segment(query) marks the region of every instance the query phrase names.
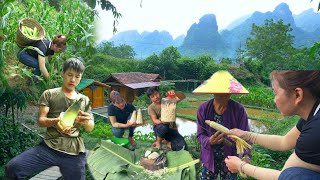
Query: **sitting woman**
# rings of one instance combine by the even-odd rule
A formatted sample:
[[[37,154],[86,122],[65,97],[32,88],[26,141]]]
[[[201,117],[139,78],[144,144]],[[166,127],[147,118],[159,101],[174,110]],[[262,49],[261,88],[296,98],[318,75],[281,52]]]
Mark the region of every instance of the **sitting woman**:
[[[126,103],[125,99],[121,96],[119,92],[113,90],[112,92],[111,90],[110,97],[112,102],[108,107],[108,113],[109,119],[112,125],[112,131],[114,136],[120,138],[122,138],[124,134],[125,130],[129,130],[129,134],[128,138],[131,145],[135,147],[136,143],[133,138],[135,125],[135,122],[130,121],[131,114],[132,114],[134,110],[137,110],[135,108],[132,104]]]

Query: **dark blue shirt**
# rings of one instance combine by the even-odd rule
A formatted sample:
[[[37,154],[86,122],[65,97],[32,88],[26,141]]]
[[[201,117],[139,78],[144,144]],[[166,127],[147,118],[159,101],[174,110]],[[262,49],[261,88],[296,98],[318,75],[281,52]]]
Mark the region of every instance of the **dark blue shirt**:
[[[29,45],[35,47],[36,47],[41,51],[42,51],[45,56],[49,56],[54,54],[54,51],[50,49],[51,45],[51,41],[47,40],[39,40],[32,44]],[[42,56],[41,55],[37,53],[39,52],[33,50],[27,49],[26,52],[33,57],[37,59],[38,55]]]
[[[320,145],[319,141],[320,133],[320,116],[319,109],[316,108],[319,106],[319,101],[317,101],[311,111],[307,120],[305,120],[301,118],[297,124],[296,126],[297,128],[300,132],[301,133],[297,141],[295,149],[295,152],[300,159],[308,163],[314,164],[316,165],[320,165]],[[315,111],[316,113],[314,116]]]
[[[122,110],[114,105],[115,104],[110,104],[108,107],[108,116],[115,116],[118,123],[121,123],[126,124],[128,119],[129,119],[131,113],[135,110],[136,110],[134,106],[132,104],[126,103],[125,107]]]

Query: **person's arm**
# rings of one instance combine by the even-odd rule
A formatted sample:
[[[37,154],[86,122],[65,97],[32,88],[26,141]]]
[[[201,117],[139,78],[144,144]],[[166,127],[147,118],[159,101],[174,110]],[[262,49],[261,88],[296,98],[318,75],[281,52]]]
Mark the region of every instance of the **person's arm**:
[[[42,105],[40,105],[39,112],[39,116],[38,123],[40,127],[56,127],[56,126],[60,119],[59,117],[57,118],[48,118],[47,115],[49,111],[49,107]]]
[[[200,106],[197,113],[197,137],[198,141],[201,145],[202,147],[206,149],[211,150],[210,136],[209,135],[205,128],[204,110],[202,109],[205,107]]]
[[[161,120],[162,119],[158,119],[155,111],[152,107],[151,104],[148,108],[148,114],[150,115],[152,122],[153,120],[154,125],[157,125],[162,123]]]
[[[76,119],[76,127],[80,127],[78,126],[83,125],[86,132],[91,132],[94,128],[94,119],[92,113],[84,112],[85,111],[80,111],[79,114]]]
[[[133,125],[133,122],[129,121],[128,120],[126,124],[120,123],[116,121],[116,116],[109,116],[109,119],[113,127],[118,128],[127,128]]]
[[[40,70],[43,76],[47,79],[49,78],[49,74],[45,65],[45,57],[44,57],[40,55],[38,55],[38,59],[39,65]]]
[[[271,150],[282,151],[290,150],[294,148],[296,144],[296,142],[300,134],[300,131],[294,126],[285,136],[275,135],[259,134],[251,132],[244,131],[239,129],[232,129],[229,134],[235,135],[242,138],[247,141],[249,141],[253,143],[258,144],[262,146]]]
[[[293,149],[295,146],[298,138],[300,134],[300,131],[294,126],[285,136],[275,135],[257,134],[253,135],[253,139],[254,143],[258,144],[272,150],[279,151],[285,151]]]
[[[155,126],[156,125],[161,124],[162,123],[160,119],[159,120],[155,114],[152,115],[150,115],[151,118]]]
[[[238,157],[234,156],[228,156],[225,160],[226,166],[229,168],[227,169],[233,173],[241,172],[241,173],[259,180],[277,180],[281,172],[282,171],[272,169],[264,168],[263,168],[246,163],[248,162],[241,161]]]

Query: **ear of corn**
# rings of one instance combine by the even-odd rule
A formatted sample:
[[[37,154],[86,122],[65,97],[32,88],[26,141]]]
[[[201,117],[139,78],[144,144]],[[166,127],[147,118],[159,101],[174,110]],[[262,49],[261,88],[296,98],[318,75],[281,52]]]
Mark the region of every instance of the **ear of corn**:
[[[22,26],[21,29],[21,31],[27,38],[32,39],[36,39],[39,33],[39,30],[38,32],[37,27],[34,27],[33,29],[27,26]]]
[[[252,146],[242,139],[237,136],[233,135],[229,135],[227,136],[235,140],[237,152],[237,154],[243,154],[246,149],[252,149]],[[227,134],[231,131],[230,130],[222,125],[215,122],[209,120],[205,120],[205,123],[209,125],[211,127],[223,133]]]

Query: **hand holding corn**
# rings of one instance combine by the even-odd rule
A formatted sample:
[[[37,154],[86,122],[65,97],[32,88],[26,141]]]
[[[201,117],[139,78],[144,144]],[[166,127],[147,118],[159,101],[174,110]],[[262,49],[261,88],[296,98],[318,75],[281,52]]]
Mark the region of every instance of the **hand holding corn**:
[[[222,133],[219,131],[216,132],[216,133],[212,135],[209,139],[209,141],[211,145],[218,144],[222,143],[224,139],[224,133]]]
[[[243,154],[245,149],[252,149],[251,145],[249,144],[245,141],[239,137],[235,135],[228,135],[228,137],[233,138],[231,139],[235,140],[237,152],[237,154]],[[211,127],[221,132],[226,134],[230,134],[230,130],[227,128],[215,122],[209,120],[205,120],[205,123],[209,125]]]

